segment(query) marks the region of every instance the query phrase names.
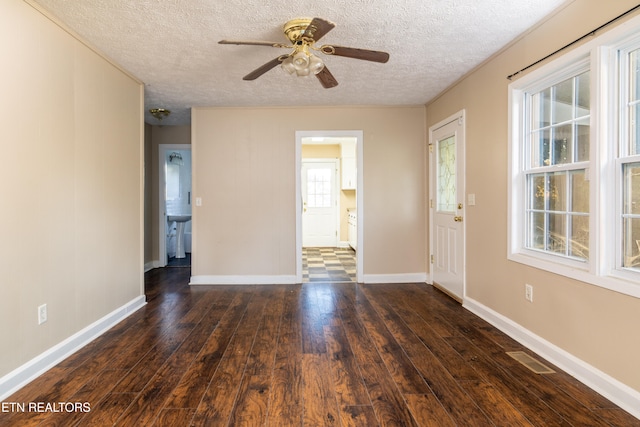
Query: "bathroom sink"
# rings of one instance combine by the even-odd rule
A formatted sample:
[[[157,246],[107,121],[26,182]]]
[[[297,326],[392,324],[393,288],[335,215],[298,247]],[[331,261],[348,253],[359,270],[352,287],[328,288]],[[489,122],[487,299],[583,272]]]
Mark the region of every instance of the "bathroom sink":
[[[176,258],[185,258],[184,237],[185,223],[191,220],[191,215],[168,215],[167,218],[169,222],[176,222]]]

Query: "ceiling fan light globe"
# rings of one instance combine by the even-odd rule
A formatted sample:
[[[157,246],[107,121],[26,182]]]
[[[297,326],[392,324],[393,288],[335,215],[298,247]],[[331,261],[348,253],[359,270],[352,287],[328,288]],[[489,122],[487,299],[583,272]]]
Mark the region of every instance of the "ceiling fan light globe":
[[[309,66],[310,60],[309,56],[304,52],[300,51],[302,52],[297,52],[293,57],[293,63],[297,70],[298,69],[306,68]]]
[[[282,61],[281,68],[286,72],[291,75],[295,73],[296,71],[296,67],[294,66],[292,58],[289,56],[284,60]]]
[[[309,68],[310,70],[313,74],[317,74],[324,69],[324,64],[322,60],[318,57],[314,55],[311,55],[310,58]]]

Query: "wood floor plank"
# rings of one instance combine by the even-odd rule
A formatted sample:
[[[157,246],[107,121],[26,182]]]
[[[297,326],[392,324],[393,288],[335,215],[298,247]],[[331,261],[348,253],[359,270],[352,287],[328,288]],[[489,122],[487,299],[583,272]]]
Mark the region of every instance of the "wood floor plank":
[[[422,395],[408,394],[404,396],[411,411],[419,425],[423,427],[455,427],[456,425],[447,412],[442,406],[438,399],[431,393]]]
[[[399,344],[394,334],[401,325],[393,322],[398,317],[393,313],[384,310],[382,317],[374,308],[365,287],[361,287],[356,297],[356,309],[364,327],[368,332],[380,356],[401,392],[407,394],[425,394],[431,391],[405,352],[404,348]]]
[[[481,381],[459,381],[462,387],[493,423],[498,426],[533,426],[533,424],[529,421],[505,399],[503,395],[494,388],[491,384]]]
[[[447,361],[445,367],[454,378],[460,380],[469,380],[478,379],[478,373],[441,337],[453,335],[449,333],[437,333],[433,328],[433,319],[429,317],[429,312],[421,311],[421,307],[414,302],[427,297],[426,295],[405,293],[400,294],[396,293],[394,299],[388,292],[382,292],[385,301],[389,306],[413,332],[420,340],[424,346],[430,350],[434,357],[441,361]],[[416,306],[418,311],[413,311]],[[445,326],[441,324],[441,329]],[[409,352],[409,348],[405,351]]]
[[[176,350],[193,331],[199,321],[209,312],[209,316],[217,314],[211,312],[210,307],[217,299],[222,298],[221,304],[226,307],[227,299],[232,298],[230,293],[220,295],[216,292],[198,299],[184,298],[191,302],[183,306],[176,306],[171,303],[171,309],[163,314],[159,319],[173,318],[173,323],[167,325],[160,321],[146,323],[147,331],[143,336],[139,334],[137,328],[132,332],[136,339],[136,343],[127,349],[123,349],[118,357],[114,357],[110,364],[118,368],[131,367],[130,372],[124,376],[114,391],[119,392],[141,392],[156,373]],[[200,328],[206,331],[209,326],[206,318],[204,322],[200,324]]]
[[[235,426],[262,426],[266,424],[271,380],[271,376],[248,375],[244,377],[238,395],[235,408],[230,420],[230,425]]]
[[[495,387],[530,421],[535,425],[554,426],[564,425],[564,420],[560,415],[547,405],[545,401],[533,393],[512,373],[500,369],[490,357],[482,353],[463,337],[452,337],[446,339],[473,367],[478,373]]]
[[[566,420],[570,420],[584,426],[593,426],[605,424],[603,420],[599,420],[597,415],[583,404],[577,404],[576,400],[569,396],[565,390],[558,388],[552,386],[548,378],[557,374],[545,375],[541,375],[535,374],[508,356],[505,352],[493,350],[488,350],[492,347],[481,337],[470,330],[469,335],[475,347],[479,353],[484,353],[486,359],[495,363],[494,372],[502,367],[508,367],[508,373],[517,378],[520,383],[529,391],[539,398],[544,400],[547,405]],[[478,349],[479,344],[483,350]]]
[[[197,355],[206,341],[201,334],[195,332],[194,340],[184,339],[184,345],[179,347],[158,371],[119,420],[123,425],[141,425],[150,424],[163,407],[165,402]],[[229,317],[234,329],[245,310],[251,298],[251,292],[243,290],[236,295],[237,303],[229,308]],[[209,328],[208,324],[201,327]]]
[[[169,325],[164,325],[148,322],[147,327],[148,331],[144,336],[138,336],[137,344],[122,352],[120,359],[125,359],[124,363],[119,362],[119,358],[114,358],[111,364],[129,366],[135,361],[135,365],[116,387],[115,392],[140,392],[175,351],[193,331],[197,321],[209,311],[210,305],[218,298],[217,293],[212,293],[210,297],[202,298],[195,304],[193,298],[187,298],[191,303],[176,310],[172,309],[162,315],[175,320]]]
[[[355,406],[344,406],[340,408],[340,420],[343,427],[362,427],[377,426],[381,425],[376,417],[373,407],[369,405],[357,405]]]
[[[324,319],[320,312],[318,298],[315,284],[302,284],[301,295],[301,309],[306,315],[301,317],[302,347],[303,353],[318,354],[326,353],[326,343],[324,339],[323,323]]]
[[[279,330],[284,308],[284,297],[285,293],[290,287],[279,286],[272,290],[272,294],[266,305],[262,319],[257,331],[254,342],[247,365],[246,372],[247,375],[265,376],[270,376],[274,366],[279,334]]]
[[[340,420],[336,397],[333,387],[331,387],[329,362],[327,353],[321,354],[303,354],[302,359],[302,372],[303,422],[304,426],[340,426]]]
[[[59,396],[67,397],[71,391],[65,393],[63,384],[71,377],[76,368],[65,368],[57,366],[46,372],[36,381],[29,384],[6,400],[8,402],[26,403],[31,402],[49,402],[66,401]],[[49,414],[33,411],[27,411],[23,412],[19,411],[0,412],[0,426],[4,425],[11,426],[15,425],[34,426],[39,424]]]
[[[81,426],[97,427],[114,426],[121,415],[129,406],[136,396],[134,393],[109,393],[96,405],[92,405],[92,411],[82,419]]]
[[[342,326],[325,326],[325,335],[327,342],[330,365],[330,372],[339,406],[360,406],[365,405],[370,406],[371,402],[358,367],[350,347],[349,343]]]
[[[600,419],[604,420],[611,426],[640,427],[640,419],[633,417],[632,415],[618,407],[613,408],[608,408],[598,409],[594,410],[594,411]]]
[[[412,355],[412,361],[421,376],[429,386],[428,391],[421,393],[406,393],[409,394],[424,394],[433,393],[449,415],[459,424],[483,426],[490,423],[486,415],[453,378],[442,361],[433,355],[413,332],[391,308],[388,303],[391,299],[387,295],[384,301],[379,300],[374,303],[384,315],[393,333],[407,352]],[[368,292],[365,288],[364,292],[374,299],[371,295],[373,291]]]
[[[187,368],[164,405],[169,408],[197,408],[232,338],[238,323],[244,314],[250,295],[245,293],[240,295],[229,294],[228,297],[223,298],[211,308],[208,319],[210,319],[209,329],[216,328],[206,338],[193,361]]]
[[[279,330],[279,337],[271,386],[267,422],[268,426],[277,427],[287,425],[295,426],[302,425],[303,408],[301,399],[302,357],[301,314],[299,305],[300,291],[299,286],[288,290],[284,297],[283,312]]]
[[[373,408],[379,423],[383,425],[393,425],[416,426],[416,422],[407,407],[396,384],[388,371],[363,325],[360,323],[355,306],[355,295],[344,292],[338,300],[340,316],[353,352],[372,402]]]
[[[195,410],[190,408],[186,409],[180,408],[164,408],[160,413],[154,422],[152,427],[165,427],[186,426],[193,417]]]
[[[91,402],[97,402],[101,400],[105,394],[111,391],[126,371],[117,369],[105,369],[93,377],[76,393],[67,400],[74,403],[79,403],[83,405],[81,410],[76,410],[68,412],[64,411],[50,414],[43,421],[40,425],[45,426],[69,426],[78,424],[82,425],[82,420],[91,410]],[[85,410],[85,403],[87,406]]]
[[[214,375],[196,411],[194,418],[194,424],[216,426],[225,424],[232,418],[237,399],[243,383],[245,370],[255,337],[267,300],[264,296],[262,291],[258,291],[253,294],[251,301],[247,306],[243,316],[239,319],[232,338]]]

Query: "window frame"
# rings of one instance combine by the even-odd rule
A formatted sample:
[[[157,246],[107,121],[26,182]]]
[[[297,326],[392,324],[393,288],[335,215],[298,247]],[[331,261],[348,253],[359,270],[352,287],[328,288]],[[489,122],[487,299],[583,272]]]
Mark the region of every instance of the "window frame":
[[[508,95],[509,110],[508,187],[507,258],[512,261],[625,294],[640,298],[640,271],[622,267],[622,164],[640,160],[640,155],[623,157],[620,148],[625,142],[627,112],[622,93],[626,85],[626,69],[623,65],[623,53],[640,48],[640,17],[636,17],[599,36],[529,73],[509,84]],[[586,174],[589,180],[589,260],[583,261],[526,247],[527,237],[527,174],[530,144],[526,139],[526,122],[530,117],[525,94],[533,94],[589,70],[591,95],[589,157]],[[577,163],[538,167],[529,174],[568,170],[575,167]]]

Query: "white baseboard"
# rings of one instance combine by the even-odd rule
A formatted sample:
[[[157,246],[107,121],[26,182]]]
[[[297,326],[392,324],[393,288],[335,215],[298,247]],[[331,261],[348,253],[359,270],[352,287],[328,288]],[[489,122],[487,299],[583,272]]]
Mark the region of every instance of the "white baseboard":
[[[525,346],[560,368],[634,416],[640,419],[640,392],[624,384],[573,355],[540,337],[510,319],[470,298],[464,298],[463,307],[480,317]]]
[[[425,283],[427,279],[427,272],[423,273],[413,273],[391,274],[364,274],[363,279],[364,283],[369,284],[401,283]]]
[[[151,261],[144,264],[144,271],[145,273],[155,268],[161,267],[160,266],[160,262],[156,260],[155,261]]]
[[[141,295],[88,326],[9,373],[0,379],[0,401],[4,400],[9,396],[66,358],[80,349],[115,325],[146,304],[145,296]]]
[[[189,285],[253,285],[276,284],[294,284],[299,283],[296,279],[296,275],[250,275],[246,276],[226,275],[201,275],[197,276],[191,276]]]

